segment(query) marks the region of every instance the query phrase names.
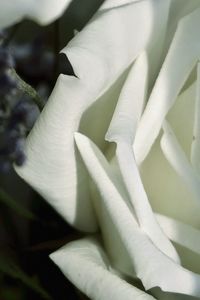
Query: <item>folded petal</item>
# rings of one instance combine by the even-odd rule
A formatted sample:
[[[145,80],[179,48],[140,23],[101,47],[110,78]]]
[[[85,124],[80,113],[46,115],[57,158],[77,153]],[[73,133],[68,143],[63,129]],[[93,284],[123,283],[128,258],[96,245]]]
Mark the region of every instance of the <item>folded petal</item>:
[[[200,273],[200,267],[198,263],[197,263],[200,259],[200,231],[189,225],[163,215],[157,214],[156,213],[156,217],[163,230],[170,240],[173,241],[181,259],[181,262],[183,266],[192,271],[198,273]]]
[[[87,175],[77,154],[74,148],[73,135],[73,131],[78,128],[80,119],[80,112],[83,106],[78,104],[80,98],[87,99],[84,85],[77,79],[73,77],[62,76],[59,79],[53,92],[39,119],[36,123],[27,140],[26,147],[27,163],[22,167],[16,167],[16,171],[31,185],[69,222],[82,230],[91,231],[96,230],[97,226],[94,212],[90,202],[88,190]]]
[[[151,207],[146,193],[144,189],[138,169],[135,161],[132,146],[131,144],[119,142],[117,144],[117,149],[116,153],[118,160],[124,183],[127,189],[129,194],[130,200],[134,208],[139,224],[141,228],[149,237],[152,241],[160,250],[171,258],[175,261],[179,263],[179,257],[176,251],[171,243],[168,238],[164,234],[156,220]]]
[[[156,217],[164,232],[165,232],[169,239],[178,244],[187,248],[192,251],[197,253],[200,254],[200,231],[189,225],[183,223],[174,219],[160,214],[156,214]]]
[[[135,161],[132,147],[137,127],[142,111],[145,100],[145,93],[147,86],[147,82],[148,66],[146,54],[142,54],[135,63],[122,90],[114,115],[107,133],[106,138],[108,141],[117,143],[117,148],[116,155],[118,160],[123,182],[128,192],[131,204],[134,210],[140,226],[150,237],[158,248],[162,250],[163,252],[176,260],[178,260],[176,252],[173,247],[160,228],[156,220],[150,205],[142,183],[140,177]]]
[[[154,211],[174,218],[185,223],[189,224],[200,229],[199,208],[198,202],[194,198],[196,197],[185,183],[183,179],[183,174],[178,174],[168,160],[167,156],[165,156],[160,146],[160,138],[158,138],[147,157],[140,167],[140,172],[145,189],[152,207]],[[167,116],[167,119],[175,134],[176,135],[180,150],[184,155],[185,159],[189,164],[192,140],[193,136],[193,126],[195,103],[196,84],[195,83],[178,96],[175,104]],[[179,154],[177,154],[178,160],[180,160]],[[180,115],[182,117],[176,117]]]
[[[99,123],[104,123],[100,135],[102,139],[117,99],[116,91],[120,90],[114,83],[121,85],[117,81],[143,49],[147,47],[154,33],[154,14],[158,12],[155,0],[145,0],[115,9],[99,11],[82,32],[78,33],[75,37],[63,51],[67,54],[78,77],[73,77],[61,75],[47,104],[31,133],[27,141],[26,147],[27,163],[21,168],[16,168],[17,172],[31,185],[71,224],[82,230],[93,231],[97,229],[96,218],[91,205],[86,172],[79,157],[74,148],[73,133],[79,129],[84,132],[90,132],[94,136],[90,128],[97,128]],[[97,115],[101,108],[102,119]],[[141,31],[137,29],[138,24],[142,24]],[[130,38],[130,28],[132,28],[131,34],[134,38]],[[101,104],[95,106],[97,102]]]
[[[191,1],[185,0],[173,0],[170,5],[169,20],[167,27],[167,32],[165,40],[165,47],[166,51],[168,49],[172,39],[177,27],[179,20],[183,18],[185,16],[189,14],[199,7],[200,7],[200,2],[197,0],[189,0]]]
[[[197,83],[195,80],[193,84],[192,84],[187,88],[178,96],[174,105],[167,115],[166,119],[172,128],[175,134],[182,149],[187,157],[188,160],[191,160],[191,147],[193,140],[194,123],[195,109]],[[181,116],[182,117],[177,117],[177,116]]]
[[[191,160],[193,167],[199,175],[200,171],[200,63],[198,63],[197,68],[197,78],[195,104],[194,124],[193,132],[193,136],[191,148]]]
[[[138,55],[151,44],[153,44],[157,35],[161,31],[157,29],[157,25],[164,26],[161,24],[156,23],[156,16],[160,15],[164,18],[168,11],[164,9],[167,5],[162,2],[164,1],[146,0],[143,1],[133,1],[128,5],[123,5],[117,8],[106,10],[100,10],[82,32],[76,35],[76,37],[62,50],[68,57],[73,66],[76,75],[81,79],[86,80],[91,89],[91,82],[96,86],[100,86],[101,88],[100,92],[103,92],[102,86],[106,89],[122,72],[126,68],[133,62]],[[142,24],[140,30],[137,30],[138,24]]]
[[[200,26],[200,7],[197,10],[185,17],[180,21],[176,32],[168,53],[163,65],[152,92],[146,108],[141,120],[136,136],[134,148],[137,162],[141,163],[148,153],[160,130],[164,119],[169,110],[173,105],[184,83],[197,62],[200,55],[200,43],[198,37],[199,33],[198,29]]]
[[[176,263],[156,247],[144,231],[139,227],[134,218],[134,213],[126,200],[122,198],[122,196],[110,178],[110,171],[109,166],[105,158],[93,143],[81,134],[76,133],[76,141],[78,148],[81,153],[83,160],[92,179],[96,185],[100,193],[102,202],[110,217],[131,259],[132,265],[136,273],[137,277],[141,279],[143,284],[146,289],[150,289],[158,286],[164,291],[179,293],[200,297],[200,275],[192,272],[182,267]]]
[[[121,6],[132,4],[133,2],[137,2],[142,0],[107,0],[105,1],[104,2],[101,7],[102,10],[107,9],[119,8]]]
[[[32,0],[31,7],[30,5],[27,9],[27,16],[43,25],[45,25],[51,22],[60,17],[69,4],[73,1],[71,0],[58,0],[60,1],[52,0],[40,0],[39,5],[38,5],[37,1],[33,0]]]
[[[194,196],[190,199],[191,205],[193,205],[192,200],[196,201],[196,205],[195,206],[200,208],[200,179],[195,171],[192,167],[187,158],[185,154],[181,148],[177,140],[175,135],[167,122],[164,122],[163,129],[164,129],[164,133],[161,140],[161,147],[165,155],[169,162],[177,173],[182,179],[187,186],[188,188]]]
[[[188,188],[185,183],[172,166],[168,161],[165,156],[160,146],[160,140],[159,138],[153,146],[146,160],[142,164],[140,168],[140,172],[143,184],[154,212],[166,215],[183,222],[191,225],[195,227],[200,228],[199,210],[199,206],[196,200],[194,195]]]
[[[124,299],[129,300],[153,300],[154,298],[141,290],[128,283],[117,275],[117,273],[113,273],[107,256],[97,240],[94,238],[85,238],[85,239],[73,242],[51,254],[50,257],[61,270],[66,277],[79,289],[88,296],[91,300],[104,300],[111,299],[120,300]]]
[[[133,143],[137,127],[145,104],[148,82],[148,60],[147,55],[144,51],[137,59],[130,70],[119,97],[109,128],[106,134],[106,139],[109,140],[111,136],[113,140],[119,139],[120,140],[127,140],[131,143]]]
[[[1,0],[0,5],[0,29],[11,25],[17,22],[21,21],[22,18],[29,18],[35,20],[41,24],[45,25],[53,21],[61,15],[67,7],[70,4],[71,0],[43,0],[39,1],[31,0],[11,0],[7,1],[5,0]]]

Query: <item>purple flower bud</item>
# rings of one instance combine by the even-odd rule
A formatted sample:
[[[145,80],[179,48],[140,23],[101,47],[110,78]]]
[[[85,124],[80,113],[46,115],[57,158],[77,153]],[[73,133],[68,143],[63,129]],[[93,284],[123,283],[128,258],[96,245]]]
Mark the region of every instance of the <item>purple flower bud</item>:
[[[26,128],[27,130],[32,128],[33,125],[39,113],[39,111],[36,105],[32,103],[27,99],[19,101],[15,106],[14,106],[11,117],[11,123],[19,123],[23,124]]]
[[[17,166],[21,166],[25,163],[26,159],[26,157],[23,151],[20,151],[20,152],[16,154],[15,159],[14,161]]]

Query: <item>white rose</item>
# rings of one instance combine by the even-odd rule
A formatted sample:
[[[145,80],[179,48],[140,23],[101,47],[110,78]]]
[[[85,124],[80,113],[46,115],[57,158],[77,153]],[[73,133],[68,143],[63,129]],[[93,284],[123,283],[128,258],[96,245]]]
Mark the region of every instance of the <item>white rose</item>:
[[[0,0],[0,29],[11,25],[22,20],[24,18],[29,18],[43,25],[45,25],[53,21],[61,15],[69,4],[70,4],[71,0]]]
[[[81,240],[72,242],[51,255],[53,260],[70,280],[91,299],[99,300],[163,299],[200,299],[200,213],[200,185],[199,172],[200,150],[200,72],[198,61],[200,54],[200,1],[128,0],[107,0],[83,31],[76,36],[63,51],[68,56],[77,77],[61,75],[49,100],[27,141],[26,151],[28,159],[26,165],[15,170],[32,186],[72,225],[78,229],[93,234]]]

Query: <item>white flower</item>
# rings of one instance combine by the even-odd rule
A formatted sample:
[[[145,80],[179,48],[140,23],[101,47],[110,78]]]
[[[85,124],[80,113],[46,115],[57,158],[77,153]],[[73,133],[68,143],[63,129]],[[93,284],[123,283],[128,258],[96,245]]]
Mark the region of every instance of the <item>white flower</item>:
[[[78,33],[63,51],[68,56],[77,77],[61,75],[49,100],[34,128],[28,138],[26,151],[28,159],[24,167],[16,168],[17,172],[45,198],[69,223],[78,229],[93,234],[87,238],[72,242],[51,255],[53,260],[70,280],[91,299],[99,300],[146,299],[195,299],[200,297],[200,186],[199,169],[200,147],[200,92],[200,71],[198,62],[200,55],[200,1],[175,0],[171,1],[155,0],[107,0],[95,16],[82,32]]]
[[[11,25],[22,20],[24,18],[30,18],[43,25],[45,25],[53,21],[61,15],[69,4],[70,4],[71,0],[0,0],[0,29]]]

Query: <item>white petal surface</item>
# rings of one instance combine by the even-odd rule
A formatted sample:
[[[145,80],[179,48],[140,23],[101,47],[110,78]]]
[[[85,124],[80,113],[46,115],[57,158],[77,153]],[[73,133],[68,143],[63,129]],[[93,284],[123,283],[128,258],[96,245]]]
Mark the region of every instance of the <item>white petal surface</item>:
[[[114,83],[109,89],[95,101],[89,106],[87,110],[85,110],[81,118],[79,129],[80,132],[84,133],[97,144],[100,149],[105,152],[109,151],[110,146],[105,139],[105,135],[113,115],[119,96],[121,90],[123,86],[130,68],[128,68]]]
[[[22,168],[16,168],[17,172],[31,185],[71,224],[82,230],[93,231],[97,230],[96,218],[91,204],[87,181],[87,175],[78,156],[75,152],[73,138],[73,133],[78,130],[81,122],[87,112],[103,95],[122,74],[144,48],[148,46],[149,41],[153,42],[152,35],[154,35],[154,15],[157,8],[155,0],[146,0],[144,1],[134,2],[130,5],[107,11],[98,13],[82,32],[78,33],[63,52],[67,54],[78,78],[62,75],[58,79],[56,86],[45,108],[32,131],[27,141],[27,162]],[[133,28],[131,34],[135,37],[130,38],[129,28]],[[104,106],[104,110],[109,110],[110,105],[108,101],[108,106]],[[137,28],[138,24],[143,24],[141,30]],[[95,123],[95,118],[90,121]],[[88,127],[93,125],[88,123]],[[104,118],[100,121],[104,122]]]
[[[164,232],[165,232],[169,239],[187,248],[196,253],[200,254],[200,231],[188,225],[169,217],[163,215],[157,214],[156,213],[156,217]]]
[[[109,165],[103,156],[92,142],[81,134],[76,133],[75,139],[79,150],[90,175],[97,187],[100,193],[102,202],[106,209],[127,250],[138,278],[140,278],[146,289],[150,289],[158,286],[164,291],[179,293],[200,297],[200,275],[197,274],[185,269],[176,263],[158,249],[144,232],[137,224],[134,219],[134,216],[128,204],[121,196],[119,192],[111,180],[110,176]]]
[[[167,122],[165,122],[163,127],[164,131],[164,133],[161,140],[161,147],[165,155],[169,162],[177,173],[183,180],[188,187],[191,192],[194,196],[195,197],[191,199],[195,199],[200,210],[200,197],[199,199],[200,191],[200,180],[196,173],[190,164],[185,154],[181,148],[172,130]],[[191,206],[192,204],[192,200],[190,200],[191,202]]]
[[[200,23],[200,9],[197,10],[185,17],[180,21],[174,38],[170,47],[169,51],[151,94],[150,98],[140,123],[136,136],[134,150],[137,162],[141,163],[148,153],[153,143],[158,135],[162,125],[162,123],[167,113],[174,103],[177,96],[190,73],[197,62],[200,54],[200,40],[198,39]]]
[[[182,265],[186,268],[194,272],[199,273],[200,273],[200,266],[198,262],[199,262],[200,258],[200,231],[189,225],[183,223],[172,218],[170,218],[166,216],[157,214],[156,216],[159,223],[163,230],[170,240],[174,242],[177,250],[180,256]]]
[[[70,4],[71,0],[18,0],[10,0],[8,1],[4,0],[0,0],[0,29],[11,25],[19,21],[23,18],[29,18],[35,20],[41,24],[45,25],[53,21],[61,15],[67,7]]]
[[[104,300],[111,299],[120,300],[124,299],[129,300],[151,300],[155,299],[151,296],[131,285],[124,280],[113,273],[110,267],[109,261],[105,253],[97,240],[93,238],[89,238],[74,242],[73,242],[62,248],[49,256],[58,266],[67,278],[79,289],[88,296],[91,300]]]
[[[172,128],[175,134],[182,149],[186,155],[188,160],[190,161],[191,159],[191,146],[193,139],[194,124],[195,106],[196,93],[197,85],[195,80],[193,84],[192,84],[178,96],[174,105],[169,112],[166,119]],[[177,116],[181,116],[182,117],[177,117]]]
[[[27,147],[26,151],[27,159],[27,163],[21,168],[16,166],[16,171],[30,184],[70,223],[82,230],[91,231],[96,230],[97,226],[94,212],[91,205],[88,190],[87,175],[78,156],[77,155],[74,148],[73,133],[79,125],[81,111],[85,108],[83,104],[79,104],[80,99],[92,100],[88,96],[85,90],[85,87],[78,79],[61,75],[59,79],[53,92],[39,119],[36,123],[27,140]]]
[[[176,30],[177,25],[180,19],[187,15],[199,7],[200,7],[200,3],[199,0],[189,0],[191,1],[185,0],[172,0],[170,4],[169,21],[167,27],[167,32],[165,40],[165,53],[168,48],[170,44],[174,34]]]
[[[115,80],[135,59],[142,50],[146,48],[149,43],[154,43],[154,36],[157,31],[153,34],[157,24],[154,23],[155,14],[161,13],[159,5],[158,8],[155,0],[146,0],[142,1],[134,2],[127,6],[122,6],[116,9],[107,10],[97,13],[88,26],[72,40],[62,52],[66,54],[73,66],[75,73],[79,78],[87,81],[89,86],[94,85],[99,85],[101,88],[100,92],[103,93],[102,85],[105,89],[110,85],[111,81]],[[142,24],[141,30],[137,30],[138,24]],[[130,27],[133,30],[130,32]]]
[[[164,156],[160,146],[160,137],[154,144],[148,156],[140,167],[140,172],[145,189],[152,207],[154,211],[171,217],[189,224],[200,229],[199,206],[193,194],[183,180],[182,176],[179,176],[175,170]],[[186,156],[188,161],[190,160],[190,155],[193,132],[193,124],[195,101],[196,84],[194,83],[179,96],[175,104],[167,116],[167,119],[175,134],[180,145]]]
[[[108,9],[119,8],[121,6],[132,4],[134,2],[138,2],[142,0],[108,0],[104,1],[104,2],[101,7],[102,11],[104,9]]]
[[[196,97],[195,110],[194,121],[193,138],[191,150],[191,161],[193,166],[197,173],[200,173],[200,63],[198,63],[197,68],[197,74],[196,93]]]
[[[143,163],[140,168],[140,172],[142,180],[150,202],[153,210],[155,212],[169,216],[183,222],[191,225],[195,227],[200,228],[199,210],[199,206],[193,194],[188,188],[185,183],[170,164],[163,153],[160,146],[160,139],[154,145],[146,160]]]
[[[97,186],[93,183],[91,183],[92,197],[94,204],[95,209],[103,238],[104,246],[109,257],[113,267],[118,270],[123,274],[127,274],[129,278],[135,279],[136,277],[135,271],[132,265],[130,256],[122,239],[112,219],[110,216],[109,212],[101,199],[101,195]],[[106,168],[109,176],[109,181],[112,185],[120,194],[120,196],[130,208],[132,213],[132,216],[135,221],[136,225],[137,225],[136,217],[133,209],[130,205],[129,197],[125,186],[123,182],[120,169],[117,161],[116,156],[113,156]],[[119,198],[119,195],[116,195],[114,191],[113,197]]]
[[[111,135],[114,141],[117,139],[123,140],[127,140],[131,143],[133,143],[135,135],[139,120],[141,116],[145,103],[146,99],[146,95],[148,83],[148,61],[146,53],[142,53],[133,65],[129,73],[125,83],[120,94],[115,111],[108,130],[106,134],[106,139],[110,140]]]
[[[133,152],[132,145],[125,143],[118,142],[117,147],[117,153],[116,153],[119,163],[125,185],[128,191],[131,202],[133,206],[141,228],[149,237],[157,248],[167,255],[175,261],[179,263],[180,261],[177,253],[174,248],[161,229],[155,218],[146,193],[143,186],[141,179],[134,157]]]
[[[137,127],[142,111],[145,100],[147,85],[148,64],[146,55],[144,52],[134,64],[126,82],[122,90],[114,115],[107,133],[106,138],[108,141],[117,143],[117,149],[116,154],[123,179],[124,184],[128,192],[130,200],[134,210],[140,226],[149,236],[158,248],[175,260],[179,261],[177,254],[175,250],[160,228],[156,220],[141,181],[138,169],[135,162],[132,146],[134,139]]]

